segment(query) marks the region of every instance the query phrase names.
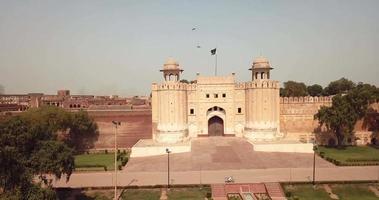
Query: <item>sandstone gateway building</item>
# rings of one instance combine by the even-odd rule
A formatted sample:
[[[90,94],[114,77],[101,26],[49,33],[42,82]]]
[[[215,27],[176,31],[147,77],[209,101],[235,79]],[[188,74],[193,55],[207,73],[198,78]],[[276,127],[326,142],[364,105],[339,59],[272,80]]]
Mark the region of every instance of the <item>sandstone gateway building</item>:
[[[195,83],[184,83],[180,82],[180,76],[183,71],[175,60],[169,58],[161,71],[163,72],[164,82],[159,84],[154,83],[152,86],[152,110],[153,132],[153,139],[158,142],[163,143],[175,143],[184,141],[190,138],[202,136],[231,136],[244,137],[251,140],[268,141],[277,140],[283,136],[280,132],[279,111],[280,113],[279,100],[279,91],[280,87],[279,82],[270,79],[270,71],[273,69],[266,58],[260,57],[254,60],[251,69],[251,81],[243,83],[236,83],[234,73],[227,76],[203,76],[198,73]]]
[[[198,73],[195,81],[188,83],[180,83],[180,76],[183,71],[175,60],[168,58],[161,71],[163,75],[163,83],[152,83],[152,139],[142,139],[132,147],[132,157],[164,154],[167,147],[174,152],[191,152],[191,139],[206,136],[231,136],[244,138],[252,144],[255,151],[280,152],[296,152],[309,153],[313,152],[313,142],[316,135],[319,144],[327,144],[334,136],[326,131],[324,127],[320,127],[317,120],[313,120],[315,115],[321,106],[330,106],[332,102],[332,97],[279,97],[280,83],[270,78],[272,67],[268,59],[261,57],[254,59],[251,68],[251,81],[240,83],[236,82],[234,73],[227,76],[203,76]],[[357,144],[369,144],[373,133],[362,126],[362,120],[355,125],[355,135],[349,139]],[[378,110],[379,106],[375,104],[374,109]]]

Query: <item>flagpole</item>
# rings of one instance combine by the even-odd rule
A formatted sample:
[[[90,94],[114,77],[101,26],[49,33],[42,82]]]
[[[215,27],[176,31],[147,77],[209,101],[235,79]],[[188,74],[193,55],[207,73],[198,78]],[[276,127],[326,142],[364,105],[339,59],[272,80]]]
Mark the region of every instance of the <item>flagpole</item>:
[[[217,76],[217,52],[215,55],[215,76]]]

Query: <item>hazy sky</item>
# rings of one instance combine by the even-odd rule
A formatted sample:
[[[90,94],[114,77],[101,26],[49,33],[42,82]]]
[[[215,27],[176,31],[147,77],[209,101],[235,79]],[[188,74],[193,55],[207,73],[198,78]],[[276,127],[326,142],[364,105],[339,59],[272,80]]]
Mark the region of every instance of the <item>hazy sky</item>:
[[[6,93],[44,92],[53,94],[58,89],[69,89],[75,94],[84,94],[107,95],[113,94],[128,95],[146,95],[150,93],[151,82],[159,82],[163,79],[160,70],[165,60],[169,57],[175,58],[184,70],[183,79],[194,80],[196,72],[206,75],[212,75],[214,70],[214,58],[210,54],[209,50],[217,46],[219,74],[223,75],[235,72],[239,81],[248,81],[251,76],[248,70],[254,58],[262,54],[270,60],[274,68],[272,78],[283,82],[289,80],[303,81],[307,84],[319,83],[324,86],[331,81],[344,77],[357,81],[367,82],[379,86],[379,0],[359,0],[349,1],[345,0],[311,1],[302,0],[278,1],[263,0],[257,1],[204,1],[200,0],[182,1],[150,1],[60,0],[32,1],[0,0],[0,84],[4,86]],[[193,26],[198,30],[192,31]]]

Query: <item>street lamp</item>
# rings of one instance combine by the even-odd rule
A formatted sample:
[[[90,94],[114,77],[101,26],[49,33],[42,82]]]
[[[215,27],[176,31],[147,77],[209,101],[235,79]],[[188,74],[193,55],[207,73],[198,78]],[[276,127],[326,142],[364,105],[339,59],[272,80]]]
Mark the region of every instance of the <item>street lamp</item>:
[[[114,171],[115,175],[114,195],[114,199],[117,200],[117,166],[118,168],[117,163],[117,129],[119,125],[120,127],[121,123],[120,121],[112,121],[112,122],[115,126],[115,134],[114,151],[114,169],[115,167]]]
[[[170,166],[169,155],[171,152],[172,151],[168,148],[166,148],[166,152],[168,157],[167,156],[168,161],[167,159],[168,165],[167,164],[168,167],[167,169],[168,173],[167,186],[168,190],[170,186]]]
[[[313,142],[313,154],[314,152],[313,159],[313,178],[312,182],[314,188],[315,186],[315,171],[316,157],[317,145],[316,141],[316,137],[314,137]]]

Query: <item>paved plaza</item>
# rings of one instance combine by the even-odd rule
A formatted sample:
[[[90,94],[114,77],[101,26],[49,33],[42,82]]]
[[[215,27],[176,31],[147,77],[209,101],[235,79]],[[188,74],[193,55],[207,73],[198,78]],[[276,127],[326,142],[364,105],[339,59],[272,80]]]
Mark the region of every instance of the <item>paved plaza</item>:
[[[313,167],[313,153],[279,153],[257,152],[253,150],[253,145],[244,139],[235,137],[208,137],[206,138],[199,138],[193,139],[191,152],[187,153],[174,153],[170,154],[170,170],[175,171],[217,170],[226,170],[231,169],[235,170],[242,169],[255,169],[278,168],[306,168]],[[128,172],[142,172],[167,171],[167,155],[160,156],[138,157],[131,158],[124,170]],[[323,168],[335,167],[334,165],[318,157],[316,159],[316,166]]]
[[[170,184],[217,184],[224,183],[225,176],[233,176],[237,183],[289,182],[311,182],[313,171],[313,154],[289,153],[275,153],[255,152],[252,145],[245,140],[240,138],[228,137],[212,137],[208,138],[200,138],[193,140],[191,153],[170,154]],[[126,167],[118,173],[118,186],[124,186],[137,185],[141,186],[162,185],[167,185],[167,155],[163,156],[155,156],[140,158],[131,158]],[[318,157],[316,158],[316,181],[357,181],[378,180],[379,176],[379,166],[345,167],[338,167]],[[74,188],[87,187],[111,187],[114,183],[114,176],[113,172],[82,172],[72,174],[69,181],[67,183],[64,176],[59,180],[53,181],[54,187],[70,187]]]

